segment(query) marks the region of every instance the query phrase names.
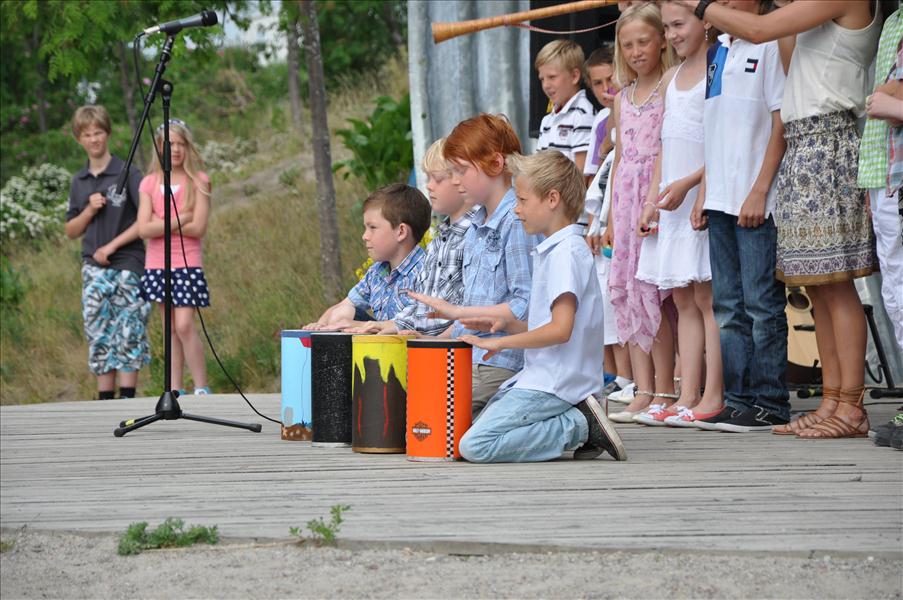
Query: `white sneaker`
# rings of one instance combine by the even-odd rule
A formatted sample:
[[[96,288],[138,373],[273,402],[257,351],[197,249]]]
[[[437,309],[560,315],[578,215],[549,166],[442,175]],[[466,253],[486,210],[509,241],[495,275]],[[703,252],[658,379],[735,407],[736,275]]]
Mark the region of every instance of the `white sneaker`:
[[[608,401],[625,404],[629,404],[634,399],[636,387],[636,383],[631,383],[621,389],[608,395]]]

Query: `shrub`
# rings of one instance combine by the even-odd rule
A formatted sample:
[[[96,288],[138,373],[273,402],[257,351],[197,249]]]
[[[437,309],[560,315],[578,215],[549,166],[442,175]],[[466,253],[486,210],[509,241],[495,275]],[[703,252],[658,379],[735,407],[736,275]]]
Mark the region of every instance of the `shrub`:
[[[234,172],[244,165],[257,150],[256,142],[238,137],[230,143],[219,142],[215,140],[209,140],[200,147],[199,151],[209,172]]]
[[[353,154],[353,158],[335,163],[333,170],[337,172],[342,169],[347,169],[343,175],[346,179],[352,174],[364,180],[368,188],[372,190],[391,183],[407,181],[409,173],[413,166],[413,149],[411,129],[409,95],[407,93],[399,102],[383,95],[376,99],[377,106],[371,115],[364,121],[357,119],[348,119],[351,129],[341,129],[336,132],[342,139],[346,148]]]
[[[36,167],[25,168],[21,176],[12,177],[0,191],[0,238],[5,242],[16,239],[36,239],[60,232],[66,210],[70,175],[65,169],[52,164],[46,163]]]

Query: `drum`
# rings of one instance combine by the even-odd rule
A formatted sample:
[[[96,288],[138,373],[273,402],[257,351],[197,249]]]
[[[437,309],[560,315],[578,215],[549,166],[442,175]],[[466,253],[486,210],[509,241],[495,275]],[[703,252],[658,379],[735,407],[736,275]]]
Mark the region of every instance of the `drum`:
[[[348,447],[351,443],[352,349],[352,334],[325,332],[311,332],[311,379],[313,446],[324,447]]]
[[[311,441],[311,340],[309,331],[299,330],[282,330],[281,335],[281,436],[282,440]]]
[[[458,446],[461,438],[470,426],[472,418],[472,352],[470,344],[452,339],[410,339],[408,343],[408,391],[406,439],[407,443],[407,459],[413,461],[452,461],[461,457]]]
[[[354,335],[352,345],[353,367],[352,402],[352,449],[357,452],[368,453],[405,453],[405,438],[407,390],[407,352],[406,343],[409,336],[387,335]]]

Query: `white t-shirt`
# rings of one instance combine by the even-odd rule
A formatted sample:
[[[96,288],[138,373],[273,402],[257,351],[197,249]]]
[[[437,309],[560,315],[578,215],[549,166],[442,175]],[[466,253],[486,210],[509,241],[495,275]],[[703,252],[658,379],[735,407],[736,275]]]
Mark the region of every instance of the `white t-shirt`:
[[[780,59],[777,42],[755,44],[723,34],[709,50],[706,95],[704,106],[706,210],[715,210],[737,216],[751,189],[763,163],[772,128],[772,112],[781,109],[785,78]],[[776,192],[774,177],[766,202],[766,218],[774,211]]]
[[[599,169],[605,157],[599,156],[600,150],[603,144],[605,137],[605,129],[607,120],[611,112],[609,108],[603,107],[596,115],[593,122],[591,130],[590,144],[584,165],[583,174],[587,176],[595,175]]]
[[[575,154],[588,151],[591,138],[594,108],[586,96],[585,90],[580,89],[560,110],[554,110],[545,116],[541,123],[539,139],[536,150],[557,149],[574,162]]]
[[[548,392],[565,401],[575,405],[602,387],[604,354],[602,343],[604,331],[603,303],[592,255],[581,233],[580,225],[570,225],[556,232],[534,248],[532,286],[529,308],[528,329],[533,330],[550,322],[552,305],[557,298],[566,293],[573,293],[578,301],[572,334],[568,342],[543,348],[524,350],[524,368],[501,386]]]

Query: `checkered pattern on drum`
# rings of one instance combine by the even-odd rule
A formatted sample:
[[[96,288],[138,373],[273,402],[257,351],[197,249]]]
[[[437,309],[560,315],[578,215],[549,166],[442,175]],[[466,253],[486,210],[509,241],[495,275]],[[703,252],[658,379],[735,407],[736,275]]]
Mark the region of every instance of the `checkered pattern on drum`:
[[[454,348],[447,348],[447,354],[446,393],[447,391],[446,412],[446,458],[454,459],[454,441],[455,429],[454,425],[455,417],[454,412],[455,400],[454,393],[455,379],[454,375],[455,359],[455,352]]]

